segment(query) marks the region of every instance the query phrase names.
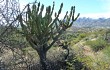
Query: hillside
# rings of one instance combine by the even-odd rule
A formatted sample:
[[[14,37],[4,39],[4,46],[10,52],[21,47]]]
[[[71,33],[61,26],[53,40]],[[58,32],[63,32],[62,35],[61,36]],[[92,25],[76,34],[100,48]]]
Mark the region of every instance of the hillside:
[[[88,68],[86,69],[84,67],[84,70],[108,70],[110,69],[110,61],[109,63],[110,57],[109,55],[110,51],[109,46],[110,46],[109,42],[107,42],[104,38],[103,40],[104,36],[103,34],[105,34],[104,31],[100,31],[100,30],[96,32],[89,35],[82,39],[74,45],[72,44],[73,47],[72,47],[74,50],[76,54],[76,57],[78,61],[84,63],[82,64]],[[96,50],[98,47],[98,50],[96,51],[94,50],[94,46]],[[102,45],[104,48],[101,48]]]

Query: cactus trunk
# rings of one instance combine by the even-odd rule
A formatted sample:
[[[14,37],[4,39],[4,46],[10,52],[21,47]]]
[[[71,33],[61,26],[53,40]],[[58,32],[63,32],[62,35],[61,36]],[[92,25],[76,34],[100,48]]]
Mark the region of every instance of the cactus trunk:
[[[48,70],[47,65],[48,67],[46,57],[46,52],[42,51],[44,52],[39,52],[40,61],[42,69],[43,70]]]

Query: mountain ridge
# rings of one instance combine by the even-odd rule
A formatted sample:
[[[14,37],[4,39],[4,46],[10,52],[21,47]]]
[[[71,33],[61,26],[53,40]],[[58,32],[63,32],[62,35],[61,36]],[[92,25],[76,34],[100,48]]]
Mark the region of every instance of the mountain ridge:
[[[102,27],[106,28],[110,28],[110,18],[98,18],[96,19],[92,18],[88,18],[84,17],[82,18],[78,18],[73,24],[73,26],[78,27],[97,27],[102,28]]]

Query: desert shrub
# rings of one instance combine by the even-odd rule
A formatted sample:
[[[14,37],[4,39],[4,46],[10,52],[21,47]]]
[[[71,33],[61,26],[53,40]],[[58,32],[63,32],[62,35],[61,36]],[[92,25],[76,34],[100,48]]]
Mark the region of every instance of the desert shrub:
[[[78,38],[77,38],[73,40],[74,45],[75,44],[81,40]]]
[[[87,36],[86,33],[82,33],[80,34],[79,35],[79,36],[81,39],[86,37]]]
[[[85,67],[82,62],[81,63],[75,55],[73,58],[74,59],[70,59],[66,62],[67,66],[66,64],[66,70],[81,70]]]
[[[107,47],[103,50],[104,54],[108,56],[109,58],[110,56],[110,46]]]
[[[99,39],[91,41],[87,41],[86,43],[88,46],[89,44],[92,49],[93,50],[96,52],[103,49],[103,48],[107,46],[107,42],[103,39],[99,38],[101,39]]]
[[[102,60],[98,60],[93,58],[89,56],[85,56],[81,57],[79,56],[77,57],[78,61],[83,63],[83,69],[81,70],[109,70],[110,68],[109,67],[109,63],[105,62],[107,61]]]
[[[73,39],[72,43],[76,44],[77,43],[84,38],[88,36],[84,33],[76,33],[78,34],[74,35],[72,39]]]

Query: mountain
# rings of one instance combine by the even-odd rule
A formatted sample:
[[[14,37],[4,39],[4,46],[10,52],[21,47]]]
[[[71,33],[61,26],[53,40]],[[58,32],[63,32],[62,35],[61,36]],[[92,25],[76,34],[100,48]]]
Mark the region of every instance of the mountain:
[[[79,27],[97,27],[102,28],[102,27],[106,28],[110,28],[110,18],[97,18],[99,19],[88,18],[82,17],[84,18],[80,18],[72,24],[74,25],[72,26]]]

